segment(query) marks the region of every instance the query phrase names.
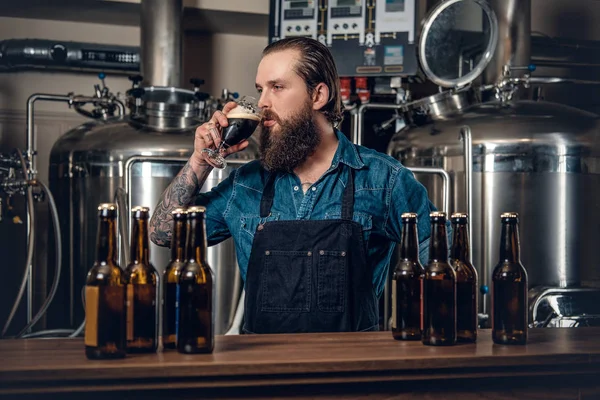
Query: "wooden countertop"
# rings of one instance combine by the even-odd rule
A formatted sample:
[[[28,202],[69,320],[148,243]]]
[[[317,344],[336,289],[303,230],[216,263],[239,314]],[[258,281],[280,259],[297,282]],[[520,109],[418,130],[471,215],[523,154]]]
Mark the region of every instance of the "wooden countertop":
[[[477,344],[461,344],[450,347],[429,347],[417,342],[394,341],[390,332],[272,335],[217,336],[213,354],[184,355],[172,350],[144,355],[127,355],[126,359],[94,361],[85,358],[83,339],[0,340],[0,395],[13,395],[31,393],[131,390],[210,388],[257,387],[295,385],[326,385],[363,382],[428,382],[469,379],[546,376],[594,375],[600,382],[600,328],[575,328],[571,329],[531,329],[527,346],[500,346],[492,343],[490,330],[480,330]]]

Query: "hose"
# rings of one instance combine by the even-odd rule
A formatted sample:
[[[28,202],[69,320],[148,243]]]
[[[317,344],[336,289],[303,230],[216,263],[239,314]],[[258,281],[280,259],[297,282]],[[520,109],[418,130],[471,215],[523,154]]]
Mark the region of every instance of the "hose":
[[[37,182],[45,191],[47,193],[52,216],[54,232],[55,232],[56,258],[56,268],[54,278],[50,292],[43,305],[35,316],[17,336],[18,338],[25,334],[43,315],[47,310],[56,293],[60,278],[62,258],[62,242],[59,223],[58,213],[54,197],[53,196],[46,184],[38,180]]]
[[[23,297],[27,283],[28,277],[30,273],[30,267],[33,261],[33,254],[35,238],[35,217],[33,197],[33,190],[31,186],[28,186],[26,195],[27,201],[28,224],[29,230],[27,256],[23,278],[19,291],[8,318],[4,326],[1,337],[4,337],[15,315],[19,305]],[[27,167],[22,153],[20,149],[16,149],[19,156],[24,177],[27,177]]]

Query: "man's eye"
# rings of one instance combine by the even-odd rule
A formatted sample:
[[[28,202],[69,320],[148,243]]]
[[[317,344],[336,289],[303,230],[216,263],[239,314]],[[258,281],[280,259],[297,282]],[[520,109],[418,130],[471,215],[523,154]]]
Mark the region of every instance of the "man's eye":
[[[283,87],[284,86],[278,85],[274,85],[274,89],[277,90],[281,90]]]

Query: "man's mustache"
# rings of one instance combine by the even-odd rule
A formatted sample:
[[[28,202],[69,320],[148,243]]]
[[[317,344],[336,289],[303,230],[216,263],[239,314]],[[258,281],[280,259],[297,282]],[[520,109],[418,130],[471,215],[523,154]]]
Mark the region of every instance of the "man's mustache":
[[[265,110],[263,113],[263,118],[261,122],[264,123],[265,120],[273,120],[277,122],[277,123],[281,125],[281,121],[277,114],[269,110]]]

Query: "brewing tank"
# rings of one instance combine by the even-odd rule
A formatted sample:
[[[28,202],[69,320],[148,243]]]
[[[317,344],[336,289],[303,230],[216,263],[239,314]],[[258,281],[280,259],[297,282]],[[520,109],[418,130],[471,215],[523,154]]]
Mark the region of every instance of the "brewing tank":
[[[463,143],[458,139],[462,127],[470,127],[472,138],[472,212],[471,216],[473,263],[478,270],[481,285],[491,286],[491,272],[498,261],[500,237],[500,213],[508,211],[518,212],[520,217],[521,257],[529,277],[529,286],[570,287],[581,285],[599,285],[600,271],[597,267],[596,247],[600,241],[600,119],[597,115],[563,105],[547,102],[514,101],[481,103],[435,118],[425,125],[401,130],[391,140],[387,152],[407,166],[443,167],[451,176],[451,211],[466,211],[465,162]],[[414,174],[426,186],[434,204],[441,204],[441,182],[437,176]],[[482,304],[484,313],[489,309],[489,298]]]
[[[50,157],[50,185],[56,199],[63,237],[63,263],[61,285],[55,304],[53,318],[65,321],[61,326],[78,326],[84,317],[81,293],[87,273],[95,259],[97,207],[99,203],[122,200],[119,209],[131,210],[132,206],[148,206],[153,213],[161,195],[192,154],[195,128],[205,120],[205,103],[199,99],[195,92],[169,87],[150,87],[138,92],[139,98],[131,97],[132,111],[130,115],[85,123],[65,133],[53,146]],[[236,260],[233,240],[229,239],[208,249],[208,262],[215,272],[217,289],[215,334],[224,334],[231,324],[242,288],[241,280]],[[228,158],[228,167],[224,170],[213,170],[201,190],[206,191],[217,185],[241,164],[257,158],[258,146],[252,137],[247,149]],[[169,261],[170,249],[150,244],[150,260],[161,274]],[[129,241],[129,216],[120,221],[120,241]],[[123,268],[127,255],[121,246],[119,259]]]

